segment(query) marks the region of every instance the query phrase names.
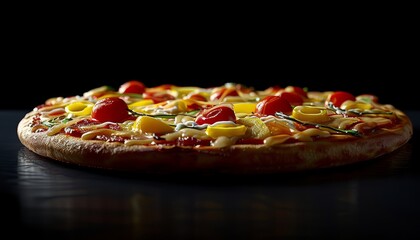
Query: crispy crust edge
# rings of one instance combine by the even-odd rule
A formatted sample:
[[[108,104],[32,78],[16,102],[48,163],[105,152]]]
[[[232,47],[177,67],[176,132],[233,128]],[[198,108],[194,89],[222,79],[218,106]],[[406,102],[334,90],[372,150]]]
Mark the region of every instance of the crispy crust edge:
[[[166,146],[143,146],[139,145],[129,146],[119,143],[111,143],[93,140],[88,141],[60,134],[49,136],[44,132],[32,133],[30,125],[31,119],[29,114],[20,121],[17,128],[18,137],[22,144],[30,150],[39,155],[59,161],[85,167],[121,171],[155,174],[180,173],[191,172],[241,174],[254,174],[287,172],[334,167],[373,159],[396,150],[409,141],[413,133],[413,127],[409,117],[399,112],[400,123],[391,129],[384,129],[367,137],[357,138],[353,137],[343,140],[331,142],[327,140],[276,145],[271,147],[260,145],[236,145],[225,148],[215,148],[211,147],[201,148]]]

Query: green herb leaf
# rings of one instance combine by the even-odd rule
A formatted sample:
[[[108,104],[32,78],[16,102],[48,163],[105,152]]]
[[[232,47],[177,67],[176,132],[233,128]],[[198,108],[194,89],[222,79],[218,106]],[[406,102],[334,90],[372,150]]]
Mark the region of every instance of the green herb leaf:
[[[289,116],[285,114],[277,111],[275,115],[284,119],[290,120],[294,122],[296,122],[304,126],[309,126],[319,128],[323,128],[332,130],[338,132],[348,134],[359,137],[362,135],[356,130],[345,130],[337,128],[336,128],[326,125],[316,123],[304,122]]]

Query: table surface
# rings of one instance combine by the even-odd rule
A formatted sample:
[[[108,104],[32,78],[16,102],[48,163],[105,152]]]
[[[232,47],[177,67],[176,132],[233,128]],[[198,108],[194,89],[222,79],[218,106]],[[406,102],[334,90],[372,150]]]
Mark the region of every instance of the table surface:
[[[17,123],[26,113],[18,110],[0,111],[2,137],[1,142],[0,182],[2,231],[21,236],[66,239],[142,239],[166,237],[173,239],[239,239],[303,238],[320,237],[338,239],[351,239],[364,236],[405,239],[418,237],[420,226],[420,164],[418,160],[420,151],[419,138],[416,134],[420,128],[420,111],[407,111],[414,124],[415,131],[412,139],[399,150],[374,160],[338,168],[290,174],[245,177],[211,176],[202,177],[194,176],[176,177],[130,176],[70,166],[41,157],[29,151],[19,142],[16,132]]]

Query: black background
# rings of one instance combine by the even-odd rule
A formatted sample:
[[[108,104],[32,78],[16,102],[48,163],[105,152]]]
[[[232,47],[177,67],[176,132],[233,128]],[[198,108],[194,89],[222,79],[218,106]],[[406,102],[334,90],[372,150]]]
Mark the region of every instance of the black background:
[[[10,44],[5,45],[8,50],[4,56],[4,85],[0,109],[24,109],[29,110],[51,97],[80,95],[93,88],[105,85],[117,87],[126,81],[134,79],[142,81],[148,86],[170,83],[177,85],[191,85],[207,87],[221,85],[227,82],[235,82],[261,89],[274,85],[286,86],[293,85],[319,91],[342,90],[358,94],[369,93],[377,95],[381,103],[390,103],[401,109],[418,109],[416,97],[418,93],[415,82],[419,75],[415,73],[416,51],[414,33],[403,19],[395,22],[391,19],[380,22],[373,21],[355,25],[345,22],[335,25],[306,22],[290,31],[279,26],[263,28],[263,25],[253,26],[247,23],[224,26],[223,30],[207,25],[181,29],[181,25],[161,24],[149,31],[144,24],[138,24],[136,28],[118,30],[119,26],[108,29],[106,24],[102,24],[100,29],[95,25],[72,26],[71,24],[52,26],[50,20],[46,28],[44,22],[27,22],[25,26],[9,34]]]
[[[377,58],[370,60],[359,58],[346,59],[338,58],[324,60],[317,57],[306,59],[295,59],[279,61],[272,59],[260,59],[251,55],[250,59],[237,57],[229,58],[224,57],[207,59],[191,57],[187,59],[168,58],[144,60],[140,61],[116,58],[104,59],[99,56],[89,57],[84,57],[68,56],[74,60],[63,60],[63,56],[55,56],[32,65],[31,60],[36,63],[37,59],[30,59],[27,68],[14,75],[9,83],[10,91],[4,92],[5,99],[1,101],[1,107],[7,109],[31,109],[51,97],[81,95],[90,89],[104,85],[109,85],[117,88],[126,81],[134,79],[142,81],[149,87],[169,83],[177,85],[191,85],[207,87],[222,85],[227,82],[241,83],[262,90],[273,85],[284,87],[291,85],[306,87],[310,90],[319,91],[342,90],[351,92],[355,94],[371,93],[377,95],[381,103],[390,103],[402,109],[418,109],[416,102],[417,89],[412,79],[401,68]],[[13,99],[8,98],[10,92]]]

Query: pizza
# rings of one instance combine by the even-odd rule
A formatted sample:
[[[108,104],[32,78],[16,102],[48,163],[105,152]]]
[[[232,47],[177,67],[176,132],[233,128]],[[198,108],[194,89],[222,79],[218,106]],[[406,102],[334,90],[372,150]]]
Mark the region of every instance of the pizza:
[[[259,89],[239,83],[228,83],[215,87],[181,86],[170,84],[147,86],[140,80],[130,80],[115,88],[106,85],[91,89],[79,95],[66,97],[52,97],[36,107],[22,118],[17,127],[17,134],[22,144],[35,153],[47,158],[82,167],[149,174],[194,173],[253,174],[282,173],[336,167],[374,159],[394,151],[408,142],[413,134],[412,123],[406,114],[392,105],[383,103],[373,94],[355,95],[351,92],[338,90],[322,91],[296,86],[271,86],[265,89]]]

